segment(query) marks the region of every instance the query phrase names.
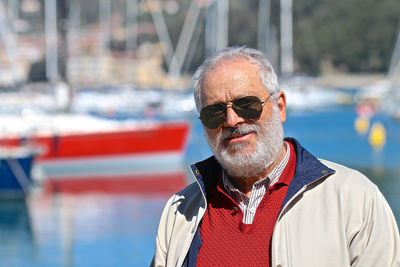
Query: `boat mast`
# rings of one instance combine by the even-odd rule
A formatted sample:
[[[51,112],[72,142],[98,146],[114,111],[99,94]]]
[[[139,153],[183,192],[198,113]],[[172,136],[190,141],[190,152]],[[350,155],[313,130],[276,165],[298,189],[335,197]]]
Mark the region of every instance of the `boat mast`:
[[[281,24],[281,74],[293,74],[293,31],[292,4],[292,0],[281,0],[281,14],[280,18]]]
[[[99,58],[107,60],[108,58],[110,41],[111,37],[111,0],[99,0],[99,24],[100,28],[99,33],[99,40],[100,44],[99,49]],[[101,60],[101,64],[104,64],[103,60]],[[102,67],[99,69],[101,70],[104,68]]]
[[[12,84],[20,80],[21,75],[17,66],[17,59],[16,61],[17,56],[16,49],[17,47],[13,32],[10,30],[10,26],[8,23],[5,10],[4,7],[3,2],[0,2],[0,38],[1,36],[4,43],[6,55],[7,55],[10,66],[11,64],[11,69],[12,77],[11,82]]]
[[[125,15],[126,19],[126,33],[125,50],[129,55],[133,56],[137,49],[138,45],[138,18],[139,14],[138,9],[138,0],[125,0],[126,11]],[[136,86],[135,74],[135,64],[130,64],[128,63],[126,67],[126,76],[129,81],[130,85]],[[130,61],[132,57],[128,57]]]
[[[8,1],[8,9],[7,11],[10,22],[11,20],[10,28],[11,26],[11,31],[15,33],[14,36],[15,43],[18,44],[18,27],[16,26],[19,22],[20,18],[20,11],[19,13],[20,1],[18,0],[9,1],[11,0]]]
[[[205,14],[205,56],[207,57],[215,53],[216,51],[216,5],[215,1],[211,1],[211,2],[206,9]]]
[[[80,0],[72,0],[71,2],[71,6],[69,14],[69,27],[70,25],[68,32],[68,46],[71,56],[79,57],[80,53],[81,45],[80,46],[81,34],[81,7]]]
[[[58,79],[58,64],[57,33],[57,4],[56,0],[45,0],[45,38],[46,58],[45,56],[46,62],[46,76],[47,80],[51,83],[56,83]]]
[[[208,6],[206,10],[205,19],[205,43],[206,57],[228,46],[228,41],[229,11],[229,0],[213,0]]]
[[[216,1],[217,5],[217,30],[216,43],[216,47],[217,51],[218,51],[228,46],[228,36],[229,14],[229,0],[218,0]]]
[[[57,0],[58,2],[57,8],[59,17],[56,24],[57,26],[57,31],[60,35],[60,39],[58,52],[59,64],[59,73],[61,81],[66,82],[68,81],[67,76],[67,69],[68,47],[68,30],[70,27],[69,22],[70,24],[69,17],[69,5],[68,0]]]
[[[271,0],[259,0],[258,24],[257,28],[258,32],[257,43],[258,49],[264,52],[267,56],[269,59],[270,51],[270,16]]]
[[[392,55],[389,69],[388,73],[388,77],[392,82],[400,85],[400,37],[400,24],[399,22],[397,37],[395,45],[393,51]]]
[[[127,31],[126,40],[126,50],[132,52],[136,50],[137,48],[137,33],[138,29],[137,25],[138,15],[138,4],[137,0],[126,0],[126,27]]]

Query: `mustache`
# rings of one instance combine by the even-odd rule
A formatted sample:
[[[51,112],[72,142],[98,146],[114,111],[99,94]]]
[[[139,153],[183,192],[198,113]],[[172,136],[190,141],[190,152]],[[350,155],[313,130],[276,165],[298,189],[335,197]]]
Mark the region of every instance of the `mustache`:
[[[254,132],[258,133],[260,132],[260,128],[258,125],[254,124],[241,124],[234,128],[224,128],[219,137],[219,140],[220,142],[233,135],[242,135],[246,134],[250,132]]]

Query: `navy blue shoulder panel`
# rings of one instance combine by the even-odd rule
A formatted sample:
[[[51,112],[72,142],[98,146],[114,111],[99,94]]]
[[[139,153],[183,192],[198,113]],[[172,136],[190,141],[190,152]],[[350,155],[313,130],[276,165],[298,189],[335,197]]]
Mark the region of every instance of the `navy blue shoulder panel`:
[[[289,142],[293,145],[296,155],[296,163],[295,172],[288,189],[287,193],[283,202],[282,207],[304,186],[324,176],[329,175],[334,173],[335,171],[329,168],[323,164],[302,146],[296,139],[292,138],[285,138],[285,141]]]
[[[206,196],[208,191],[212,186],[216,184],[218,176],[221,170],[221,167],[217,161],[214,156],[212,156],[205,160],[192,165],[191,166],[192,171]],[[200,232],[200,226],[196,228],[196,232],[191,244],[187,255],[183,264],[183,266],[188,267],[195,267],[197,262],[197,258],[202,242]]]
[[[197,259],[202,243],[200,232],[200,227],[201,226],[197,227],[195,235],[185,259],[185,260],[182,266],[189,267],[196,267],[197,261]]]

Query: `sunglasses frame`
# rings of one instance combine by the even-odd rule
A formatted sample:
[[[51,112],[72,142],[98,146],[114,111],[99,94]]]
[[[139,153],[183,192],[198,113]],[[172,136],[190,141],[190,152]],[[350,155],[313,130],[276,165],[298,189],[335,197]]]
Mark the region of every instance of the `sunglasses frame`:
[[[229,101],[225,103],[220,103],[209,105],[201,109],[199,118],[202,122],[204,126],[210,129],[215,129],[219,127],[226,119],[227,110],[228,106],[232,107],[232,108],[237,115],[245,119],[257,119],[262,114],[263,106],[273,94],[272,92],[268,97],[264,99],[260,99],[259,97],[255,96],[247,96],[241,97],[231,101]],[[252,97],[257,98],[259,102],[261,105],[261,109],[260,114],[256,117],[249,117],[241,115],[238,113],[238,109],[234,102],[241,99],[247,98],[248,97]],[[223,120],[215,127],[209,127],[210,125],[207,126],[204,122],[204,117],[200,116],[205,108],[215,107],[219,107],[217,106],[224,106],[224,120]]]

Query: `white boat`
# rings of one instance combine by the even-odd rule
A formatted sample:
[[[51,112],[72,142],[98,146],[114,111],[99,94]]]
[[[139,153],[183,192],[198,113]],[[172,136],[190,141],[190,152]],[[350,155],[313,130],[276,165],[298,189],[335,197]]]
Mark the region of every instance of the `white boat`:
[[[285,92],[287,100],[287,107],[289,111],[314,111],[316,110],[348,103],[350,102],[350,96],[346,93],[342,91],[331,88],[323,87],[315,85],[315,79],[312,77],[301,75],[300,76],[292,75],[288,76],[280,77],[280,87]]]

